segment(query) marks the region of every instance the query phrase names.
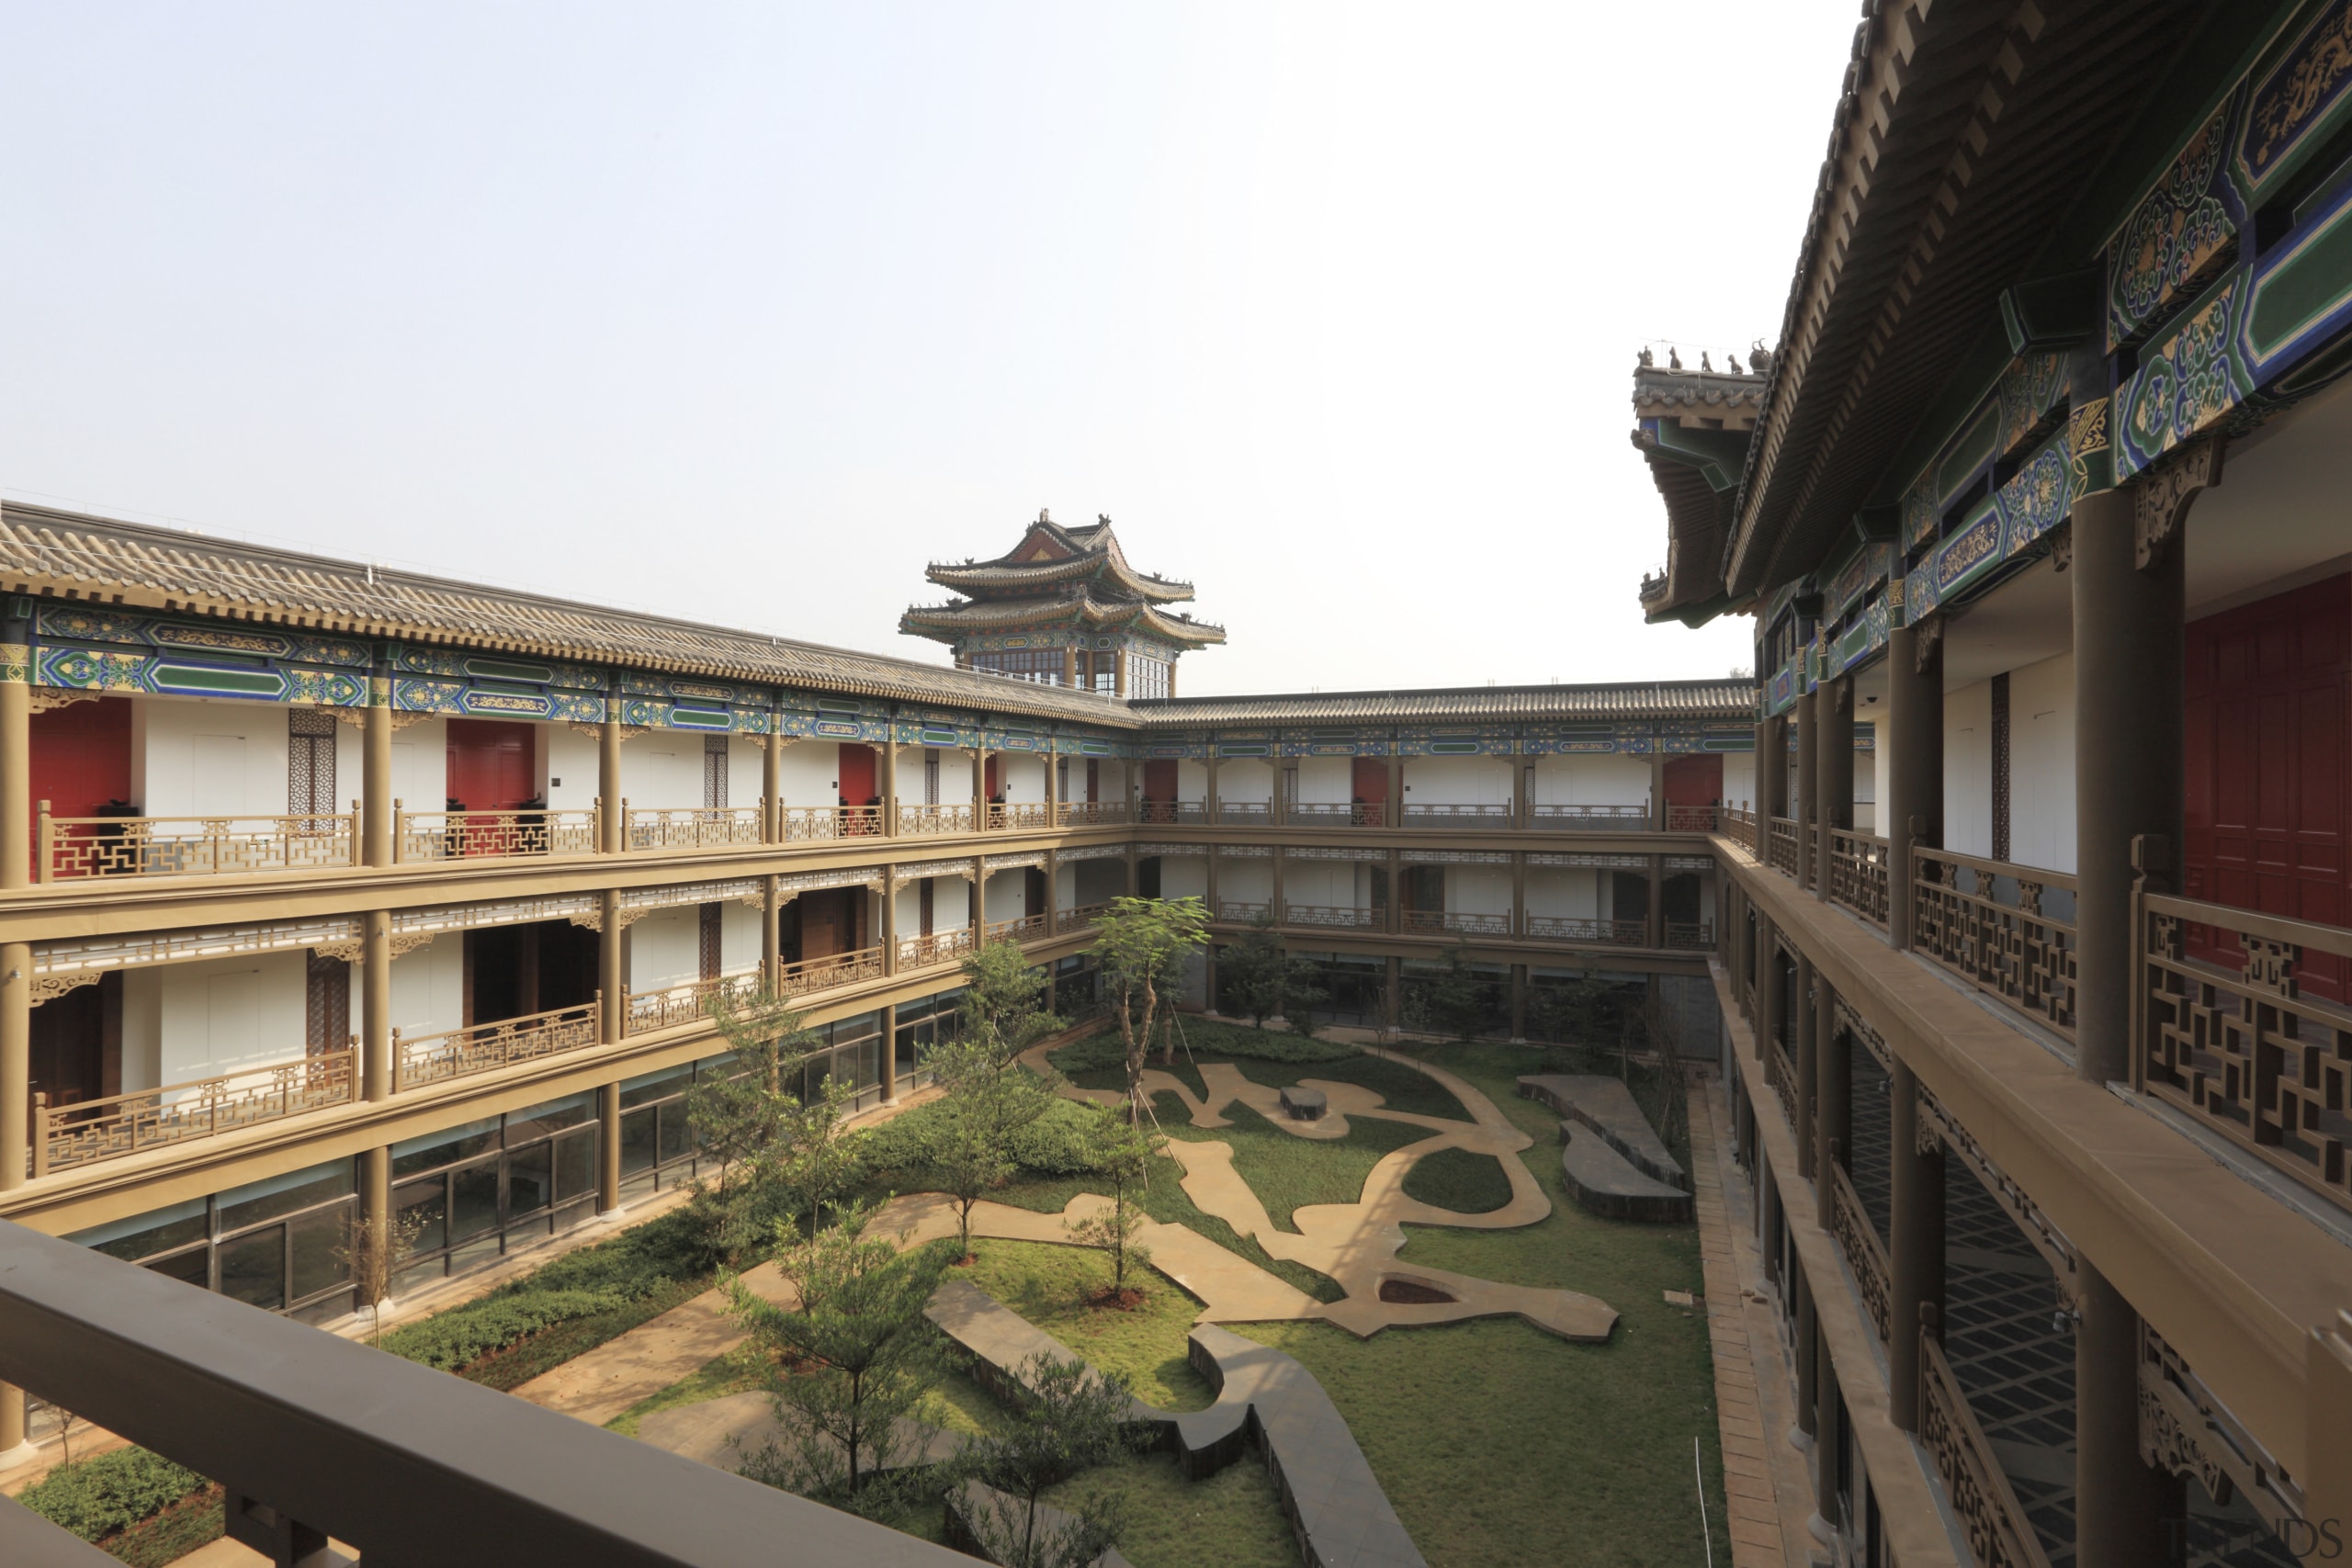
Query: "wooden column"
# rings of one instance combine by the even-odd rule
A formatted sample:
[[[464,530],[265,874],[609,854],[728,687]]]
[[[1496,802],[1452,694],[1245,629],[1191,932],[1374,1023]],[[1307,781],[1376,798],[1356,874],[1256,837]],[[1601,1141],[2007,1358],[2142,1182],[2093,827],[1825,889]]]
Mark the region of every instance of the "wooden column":
[[[1209,919],[1214,922],[1219,916],[1218,858],[1216,845],[1205,846],[1205,899]]]
[[[890,737],[880,749],[878,792],[881,795],[882,834],[886,837],[896,837],[899,831],[897,771],[899,747],[893,724]]]
[[[1138,809],[1139,774],[1140,770],[1136,759],[1130,758],[1124,761],[1122,765],[1124,796],[1125,804],[1125,821],[1133,825],[1140,820]]]
[[[5,624],[7,641],[0,646],[0,888],[18,889],[32,884],[31,837],[35,828],[30,781],[30,668],[29,625],[13,618]]]
[[[1065,689],[1075,689],[1078,683],[1077,668],[1077,650],[1072,647],[1065,647],[1063,650],[1063,671],[1061,683]]]
[[[1212,826],[1219,821],[1219,759],[1212,741],[1209,756],[1206,760],[1206,796],[1204,809],[1205,820]]]
[[[29,1080],[29,1033],[33,962],[29,943],[20,942],[0,944],[0,1190],[15,1190],[28,1179],[30,1151],[32,1105]],[[22,818],[15,818],[8,836],[21,841],[27,829]]]
[[[1059,933],[1058,881],[1058,856],[1057,849],[1048,848],[1046,852],[1044,876],[1046,890],[1046,934],[1049,940]]]
[[[366,865],[378,867],[394,864],[397,854],[391,766],[392,737],[391,682],[388,673],[370,676],[369,705],[364,712],[361,795],[360,799],[362,862]]]
[[[1816,1303],[1802,1262],[1784,1289],[1784,1301],[1789,1303],[1797,1358],[1792,1441],[1801,1450],[1812,1448],[1819,1428],[1815,1400],[1819,1383],[1820,1340]]]
[[[1826,1233],[1835,1235],[1834,1184],[1833,1168],[1843,1164],[1851,1148],[1849,1037],[1836,1023],[1836,994],[1824,976],[1815,972],[1815,1035],[1816,1115],[1815,1123],[1816,1221]]]
[[[1890,1090],[1890,1213],[1889,1418],[1901,1431],[1918,1431],[1919,1338],[1924,1304],[1939,1315],[1944,1303],[1945,1224],[1944,1157],[1940,1144],[1921,1151],[1917,1080],[1911,1069],[1897,1057],[1892,1069]]]
[[[1913,945],[1917,874],[1914,845],[1940,846],[1943,812],[1943,699],[1939,624],[1932,627],[1902,626],[1892,629],[1886,665],[1888,682],[1887,714],[1878,743],[1888,750],[1885,834],[1889,841],[1889,941],[1898,950]]]
[[[623,735],[619,714],[619,699],[616,691],[607,698],[607,716],[600,730],[598,800],[602,815],[602,850],[607,853],[620,853],[625,844],[625,807],[621,751]]]
[[[882,886],[879,899],[878,924],[880,942],[883,950],[883,969],[886,976],[895,975],[899,967],[896,925],[896,903],[899,886],[894,864],[886,864],[880,868]],[[1052,903],[1049,889],[1048,907]]]
[[[1780,997],[1781,980],[1776,958],[1775,931],[1770,919],[1760,908],[1755,910],[1754,986],[1756,1015],[1754,1022],[1755,1034],[1759,1043],[1778,1038],[1782,1010]],[[1803,1147],[1803,1127],[1796,1128]]]
[[[1793,1015],[1795,1039],[1788,1043],[1795,1076],[1796,1123],[1793,1130],[1798,1146],[1799,1172],[1820,1184],[1827,1179],[1813,1159],[1818,1145],[1819,1082],[1818,1013],[1812,998],[1817,977],[1810,960],[1799,952],[1792,978],[1794,996],[1784,1004]],[[1776,1021],[1783,1015],[1778,1009],[1769,1016]]]
[[[1771,818],[1787,815],[1787,768],[1788,716],[1783,715],[1765,719],[1759,727],[1756,770],[1756,854],[1760,865],[1770,866],[1770,844]]]
[[[1645,942],[1651,949],[1662,949],[1665,945],[1663,899],[1663,855],[1654,853],[1646,856],[1647,891]]]
[[[987,751],[985,747],[975,747],[970,752],[972,767],[971,788],[976,830],[985,831],[989,824],[989,802],[986,787],[987,767]]]
[[[763,841],[773,844],[785,842],[786,839],[782,782],[782,761],[786,739],[780,733],[772,731],[767,737],[763,755]]]
[[[1048,828],[1057,829],[1061,826],[1058,755],[1051,748],[1052,742],[1049,737],[1047,742],[1049,749],[1044,755],[1043,761],[1045,771],[1044,795],[1046,807],[1046,816]]]
[[[1818,692],[1809,691],[1799,695],[1795,708],[1797,733],[1796,764],[1797,768],[1796,800],[1790,815],[1795,818],[1797,833],[1798,884],[1808,890],[1815,886],[1815,856],[1809,840],[1810,825],[1819,819],[1819,709],[1822,698]]]
[[[394,1093],[397,1043],[393,1038],[391,1021],[392,960],[390,911],[375,910],[361,915],[362,952],[355,975],[360,988],[360,1091],[368,1101],[382,1101]],[[380,1225],[389,1222],[390,1212],[390,1149],[386,1145],[363,1150],[358,1169],[363,1218]]]
[[[1127,695],[1128,654],[1124,647],[1114,653],[1114,695],[1122,699]]]
[[[1525,1021],[1528,987],[1528,964],[1515,964],[1510,966],[1510,1037],[1514,1044],[1525,1043],[1526,1035]]]
[[[2195,489],[2180,492],[2179,482],[2205,455],[2211,482],[2219,479],[2219,447],[2206,445],[2181,455],[2134,489],[2086,495],[2074,504],[2071,527],[2076,719],[2077,912],[2076,1061],[2079,1075],[2098,1083],[2131,1077],[2132,840],[2143,834],[2159,842],[2167,871],[2179,852],[2184,819],[2185,617],[2184,542],[2177,536]],[[2157,879],[2159,891],[2171,891],[2169,876]],[[2141,534],[2151,535],[2152,548],[2139,546]]]
[[[34,1459],[39,1450],[28,1438],[27,1398],[23,1390],[15,1385],[0,1382],[0,1467],[12,1468]]]
[[[2081,1316],[2075,1326],[2076,1562],[2082,1568],[2151,1568],[2181,1562],[2186,1526],[2185,1478],[2147,1465],[2141,1457],[2139,1364],[2143,1354],[2141,1321],[2128,1301],[2085,1258],[2077,1261]],[[2339,1453],[2325,1460],[2312,1456],[2315,1467],[2346,1462]]]
[[[1404,872],[1401,851],[1392,849],[1387,853],[1386,872],[1388,887],[1388,898],[1385,924],[1387,934],[1401,934],[1404,889],[1402,878]]]
[[[1139,897],[1138,854],[1136,843],[1130,839],[1125,849],[1125,895],[1129,897]]]
[[[1285,855],[1281,845],[1274,845],[1272,850],[1271,871],[1270,913],[1277,928],[1286,923],[1286,895],[1284,871]]]
[[[1512,905],[1510,934],[1516,937],[1525,937],[1529,931],[1526,903],[1527,862],[1524,852],[1514,852],[1511,857],[1512,883]],[[1514,1036],[1521,1032],[1514,1030]]]
[[[772,993],[780,979],[781,918],[782,901],[780,877],[775,874],[763,877],[761,985]]]
[[[599,1127],[597,1174],[597,1218],[610,1222],[621,1218],[621,1152],[622,1146],[621,1083],[616,1079],[603,1086],[598,1092]]]
[[[1840,1510],[1838,1491],[1838,1449],[1845,1439],[1841,1426],[1843,1412],[1834,1362],[1825,1345],[1817,1348],[1815,1360],[1816,1380],[1815,1393],[1816,1450],[1815,1456],[1815,1510],[1807,1528],[1816,1540],[1834,1540]],[[1815,1333],[1821,1333],[1815,1312]]]
[[[1386,957],[1384,988],[1384,1007],[1387,1031],[1392,1038],[1401,1032],[1401,956],[1392,954]]]
[[[1662,750],[1653,750],[1649,759],[1651,807],[1649,824],[1653,830],[1665,830],[1668,825],[1665,776],[1667,758]],[[1659,743],[1653,738],[1653,745]]]
[[[1387,759],[1386,795],[1384,826],[1391,829],[1401,827],[1403,820],[1403,758],[1396,747],[1397,743],[1391,741],[1392,748]]]
[[[599,948],[599,1037],[602,1043],[617,1044],[625,1039],[625,1013],[628,979],[625,961],[627,934],[621,919],[620,893],[614,888],[600,892]]]
[[[898,1101],[896,1063],[896,1034],[897,1023],[895,1004],[886,1003],[877,1010],[880,1032],[878,1070],[878,1083],[881,1103],[885,1106],[895,1106]]]
[[[1854,746],[1853,687],[1850,676],[1842,676],[1820,688],[1816,710],[1819,743],[1816,751],[1817,808],[1820,838],[1815,852],[1815,887],[1818,897],[1826,901],[1831,897],[1833,856],[1832,830],[1850,830],[1853,821]]]

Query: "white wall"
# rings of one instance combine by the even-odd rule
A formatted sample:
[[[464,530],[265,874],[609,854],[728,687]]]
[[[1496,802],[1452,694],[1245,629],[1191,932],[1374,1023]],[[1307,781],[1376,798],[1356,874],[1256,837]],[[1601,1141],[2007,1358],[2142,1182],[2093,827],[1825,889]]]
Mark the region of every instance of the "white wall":
[[[223,816],[277,817],[288,811],[288,707],[248,701],[160,700],[134,702],[132,787],[142,810],[150,817]],[[334,800],[339,810],[360,793],[359,753],[351,751],[347,773],[344,748],[338,745]]]
[[[1351,804],[1353,797],[1353,758],[1304,757],[1291,760],[1297,769],[1297,800],[1306,804]]]
[[[786,807],[830,807],[838,804],[837,779],[838,747],[834,742],[800,739],[784,747],[779,788]]]
[[[1756,768],[1754,752],[1723,753],[1723,786],[1726,804],[1744,804],[1752,810],[1756,804]]]
[[[1207,766],[1205,761],[1180,760],[1177,763],[1177,797],[1180,802],[1198,803],[1206,800],[1207,785]]]
[[[1944,847],[1962,853],[1987,857],[1991,852],[1991,694],[1989,682],[1980,682],[1946,694],[1944,705]]]
[[[408,811],[436,812],[444,810],[447,798],[447,720],[434,716],[394,732],[391,739],[393,795]],[[454,1017],[445,1027],[457,1027]]]
[[[1651,785],[1651,770],[1648,757],[1609,754],[1546,755],[1534,759],[1536,805],[1610,806],[1641,806],[1648,804]]]
[[[289,952],[159,966],[145,972],[156,977],[158,994],[151,1014],[159,1024],[156,1054],[161,1082],[166,1084],[234,1073],[298,1058],[306,1051],[307,953]],[[130,1054],[126,1027],[126,1058]]]
[[[1160,857],[1160,897],[1171,900],[1189,897],[1206,898],[1206,857],[1203,855],[1166,855]]]
[[[1284,901],[1295,905],[1316,905],[1339,908],[1369,908],[1368,868],[1354,863],[1328,861],[1304,861],[1294,859],[1284,862]]]
[[[1224,758],[1218,763],[1218,790],[1220,801],[1238,804],[1272,802],[1274,771],[1269,760],[1258,758]]]
[[[1455,865],[1446,867],[1446,910],[1468,914],[1510,916],[1512,909],[1512,878],[1509,868],[1497,866]]]
[[[653,730],[624,742],[622,750],[622,793],[632,810],[697,808],[704,804],[704,736],[688,731]]]
[[[547,781],[548,807],[553,810],[587,810],[594,807],[600,789],[600,739],[562,725],[546,724],[535,727],[544,735],[545,766],[542,778]]]
[[[627,931],[628,987],[632,992],[646,993],[693,983],[700,978],[700,920],[698,906],[690,905],[653,910],[639,919]]]
[[[1054,759],[1047,755],[1007,751],[999,755],[998,763],[999,788],[1007,804],[1040,803],[1045,800],[1046,768]]]
[[[1272,885],[1272,862],[1271,857],[1249,858],[1221,857],[1218,863],[1218,895],[1221,901],[1237,902],[1271,902]]]
[[[743,974],[757,969],[762,959],[761,944],[763,912],[741,901],[730,899],[721,904],[721,965],[723,974],[730,976]]]
[[[2075,663],[2072,651],[2011,672],[2010,734],[2011,859],[2017,863],[2071,874],[2076,867]]]
[[[1414,757],[1404,761],[1403,778],[1406,805],[1503,805],[1512,800],[1511,772],[1518,761],[1512,757]]]
[[[733,807],[759,807],[763,800],[765,737],[730,736],[729,750],[729,805]]]
[[[1603,900],[1601,873],[1591,867],[1530,867],[1527,875],[1527,909],[1531,915],[1562,919],[1600,919]]]
[[[1025,905],[1026,872],[1021,868],[989,873],[985,892],[985,923],[993,923],[1023,918],[1031,912]]]
[[[459,932],[450,932],[392,960],[390,1024],[410,1038],[459,1028],[463,1022],[464,975],[463,938]],[[356,967],[352,977],[354,1015],[360,1011],[359,991],[364,983],[364,975]]]

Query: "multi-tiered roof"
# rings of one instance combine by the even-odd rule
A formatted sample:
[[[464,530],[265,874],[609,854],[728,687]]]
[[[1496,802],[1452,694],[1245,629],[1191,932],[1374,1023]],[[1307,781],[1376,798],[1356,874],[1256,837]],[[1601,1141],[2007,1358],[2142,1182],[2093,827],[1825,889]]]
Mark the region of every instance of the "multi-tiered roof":
[[[993,560],[929,565],[927,579],[967,596],[942,605],[910,607],[901,618],[901,632],[962,647],[977,635],[1018,629],[1058,627],[1088,632],[1115,629],[1186,650],[1225,642],[1224,629],[1163,607],[1193,598],[1192,584],[1141,573],[1129,564],[1106,516],[1087,526],[1064,527],[1042,512],[1012,549]]]

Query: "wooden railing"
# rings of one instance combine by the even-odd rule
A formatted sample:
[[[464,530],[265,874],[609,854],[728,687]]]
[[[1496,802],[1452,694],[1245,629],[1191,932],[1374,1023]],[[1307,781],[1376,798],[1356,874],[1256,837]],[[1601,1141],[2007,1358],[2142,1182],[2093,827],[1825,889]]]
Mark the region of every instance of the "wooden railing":
[[[1294,802],[1285,803],[1285,820],[1301,827],[1381,828],[1387,824],[1387,809],[1385,801],[1329,802]]]
[[[1512,823],[1514,807],[1506,804],[1454,804],[1407,802],[1403,807],[1402,826],[1408,829],[1508,829]]]
[[[754,971],[746,974],[696,981],[648,993],[624,992],[623,1016],[625,1034],[632,1035],[698,1022],[707,1017],[714,998],[723,998],[738,1005],[758,993],[762,977]]]
[[[1835,828],[1830,830],[1831,863],[1830,893],[1832,899],[1883,928],[1888,922],[1890,848],[1886,839]]]
[[[37,1178],[57,1171],[127,1156],[147,1148],[208,1136],[315,1110],[351,1103],[357,1100],[359,1052],[348,1048],[302,1056],[273,1066],[173,1084],[51,1109],[46,1095],[36,1096],[32,1113],[30,1174]]]
[[[1042,912],[989,923],[984,928],[987,942],[993,943],[1006,941],[1023,942],[1044,937],[1047,924],[1046,917]]]
[[[632,808],[624,802],[624,842],[630,851],[759,844],[764,839],[762,807],[644,809]]]
[[[1202,801],[1154,801],[1146,799],[1138,804],[1138,820],[1145,825],[1205,825],[1208,819],[1206,803]]]
[[[1222,899],[1218,902],[1216,919],[1221,921],[1232,923],[1250,923],[1272,914],[1272,906],[1269,902]]]
[[[1020,830],[1044,829],[1050,826],[1050,809],[1044,801],[1031,802],[999,803],[991,807],[990,829]]]
[[[1125,802],[1112,801],[1070,801],[1059,803],[1058,809],[1062,827],[1072,828],[1125,824],[1128,818]]]
[[[1637,947],[1647,945],[1647,927],[1645,919],[1623,919],[1531,915],[1525,917],[1527,937],[1572,942]]]
[[[408,1039],[396,1029],[392,1032],[394,1091],[490,1071],[514,1064],[582,1048],[598,1043],[600,1006],[591,1003]]]
[[[1770,819],[1769,826],[1769,863],[1772,868],[1792,876],[1798,875],[1799,859],[1799,840],[1796,823],[1793,819],[1777,817]]]
[[[2050,1568],[2042,1547],[1995,1452],[1976,1421],[1935,1336],[1921,1329],[1919,1436],[1945,1485],[1951,1508],[1978,1568]]]
[[[1647,830],[1651,815],[1647,806],[1603,805],[1556,805],[1537,804],[1530,807],[1530,827],[1548,830],[1620,831]]]
[[[899,808],[899,832],[903,835],[916,836],[970,832],[974,830],[975,808],[970,803],[947,805],[901,805]]]
[[[1883,1341],[1888,1339],[1891,1307],[1891,1271],[1885,1247],[1844,1166],[1833,1164],[1831,1169],[1834,1233],[1853,1272],[1863,1306]]]
[[[1285,903],[1283,920],[1286,925],[1345,929],[1372,929],[1382,923],[1384,911],[1364,908]]]
[[[356,864],[358,858],[358,815],[180,817],[57,818],[46,800],[40,802],[34,875],[40,882],[118,875],[241,874]]]
[[[2299,970],[2318,954],[2352,960],[2352,931],[2178,897],[2143,894],[2135,901],[2135,969],[2141,979],[2135,1009],[2136,1077],[2145,1091],[2182,1110],[2205,1127],[2339,1203],[2352,1208],[2352,1009],[2300,995]],[[2224,956],[2233,949],[2240,956],[2237,973],[2195,953]]]
[[[783,808],[785,839],[787,842],[812,841],[880,836],[882,829],[881,807],[874,806],[835,807],[786,807]]]
[[[1715,806],[1692,806],[1668,802],[1667,807],[1666,827],[1668,831],[1711,832],[1716,829],[1720,812]]]
[[[919,968],[955,961],[974,949],[974,932],[969,928],[899,938],[899,961],[901,968]]]
[[[1804,1122],[1797,1098],[1795,1075],[1785,1050],[1760,1018],[1758,1021],[1758,1039],[1764,1060],[1765,1074],[1769,1084],[1781,1102],[1785,1118],[1792,1128],[1803,1129]],[[1801,1156],[1808,1141],[1801,1135],[1798,1140]]]
[[[1663,930],[1665,945],[1668,949],[1710,951],[1715,947],[1715,936],[1712,921],[1687,922],[1666,921]]]
[[[782,964],[777,970],[775,990],[779,996],[796,996],[881,977],[884,972],[884,949],[876,946]]]
[[[1088,927],[1096,919],[1108,913],[1111,908],[1110,901],[1106,900],[1078,906],[1059,913],[1058,921],[1061,930],[1066,932]]]
[[[2041,901],[2047,889],[2075,890],[2075,879],[2064,874],[1920,847],[1914,851],[1917,870],[1914,910],[1915,950],[2070,1038],[2075,1029],[2075,930],[2071,922],[2041,913]],[[2005,890],[2015,902],[2001,900]]]
[[[1448,931],[1461,933],[1507,936],[1511,934],[1512,922],[1510,915],[1453,911],[1407,909],[1402,912],[1404,929],[1408,931]]]
[[[601,807],[588,810],[395,811],[395,859],[403,863],[458,859],[594,853],[598,850],[601,837]]]
[[[1220,801],[1217,808],[1219,823],[1227,825],[1249,825],[1270,824],[1272,819],[1272,801]]]
[[[1737,807],[1726,806],[1719,809],[1724,823],[1726,827],[1743,829],[1751,833],[1756,826],[1756,813],[1744,804]]]

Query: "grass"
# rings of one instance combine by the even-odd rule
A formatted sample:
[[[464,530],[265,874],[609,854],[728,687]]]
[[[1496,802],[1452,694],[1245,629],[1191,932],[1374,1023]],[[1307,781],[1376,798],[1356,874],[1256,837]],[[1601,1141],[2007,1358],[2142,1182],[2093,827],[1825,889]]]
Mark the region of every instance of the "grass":
[[[1507,1206],[1512,1195],[1510,1180],[1497,1156],[1449,1146],[1419,1159],[1406,1177],[1402,1190],[1408,1197],[1461,1214],[1483,1214]]]
[[[1349,1135],[1340,1140],[1310,1140],[1282,1130],[1255,1111],[1236,1102],[1220,1111],[1234,1125],[1216,1130],[1193,1128],[1172,1096],[1161,1096],[1157,1103],[1163,1128],[1172,1136],[1196,1141],[1220,1140],[1232,1146],[1234,1168],[1259,1196],[1278,1228],[1296,1234],[1293,1214],[1298,1207],[1357,1202],[1372,1169],[1390,1152],[1430,1137],[1427,1128],[1374,1117],[1351,1117]]]
[[[978,1262],[963,1273],[983,1291],[1101,1370],[1127,1374],[1136,1396],[1165,1410],[1202,1410],[1215,1402],[1215,1390],[1188,1364],[1187,1336],[1203,1304],[1157,1272],[1144,1271],[1145,1301],[1131,1312],[1085,1305],[1087,1295],[1111,1283],[1112,1273],[1109,1257],[1091,1250],[1050,1244],[987,1240],[978,1243]],[[1128,1279],[1136,1283],[1138,1275],[1131,1267]]]
[[[1295,1568],[1301,1560],[1272,1477],[1253,1450],[1203,1483],[1187,1483],[1172,1454],[1157,1453],[1130,1457],[1046,1492],[1044,1500],[1062,1506],[1093,1487],[1107,1486],[1125,1493],[1129,1528],[1118,1549],[1137,1568]]]
[[[225,1533],[225,1500],[220,1487],[209,1485],[178,1500],[153,1515],[98,1543],[103,1551],[134,1568],[161,1568],[219,1539]]]

